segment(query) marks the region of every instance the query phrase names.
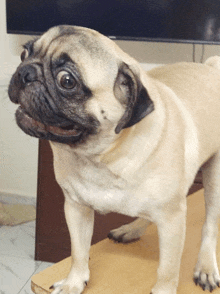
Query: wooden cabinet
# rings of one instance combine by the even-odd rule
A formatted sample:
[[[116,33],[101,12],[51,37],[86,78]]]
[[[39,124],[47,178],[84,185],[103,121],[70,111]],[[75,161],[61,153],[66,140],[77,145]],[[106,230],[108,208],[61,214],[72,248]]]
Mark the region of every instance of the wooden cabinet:
[[[57,262],[70,255],[70,241],[69,234],[65,220],[63,207],[64,205],[64,198],[61,189],[55,179],[53,168],[53,158],[51,149],[48,141],[40,140],[39,145],[39,159],[38,180],[37,203],[36,237],[36,242],[35,259],[43,261]],[[95,216],[94,235],[93,233],[92,245],[105,238],[110,230],[133,220],[132,218],[114,213],[111,213],[107,215],[102,215],[96,214]],[[199,173],[192,188],[190,189],[190,193],[202,188],[201,173]]]

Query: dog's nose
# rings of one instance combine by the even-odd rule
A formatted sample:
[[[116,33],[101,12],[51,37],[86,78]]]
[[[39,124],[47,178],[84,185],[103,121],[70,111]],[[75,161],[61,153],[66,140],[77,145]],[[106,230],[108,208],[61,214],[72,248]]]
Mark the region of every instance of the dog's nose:
[[[36,81],[37,77],[37,72],[35,67],[31,65],[27,65],[21,68],[20,69],[18,73],[18,74],[20,81],[22,84],[24,86],[33,82]]]

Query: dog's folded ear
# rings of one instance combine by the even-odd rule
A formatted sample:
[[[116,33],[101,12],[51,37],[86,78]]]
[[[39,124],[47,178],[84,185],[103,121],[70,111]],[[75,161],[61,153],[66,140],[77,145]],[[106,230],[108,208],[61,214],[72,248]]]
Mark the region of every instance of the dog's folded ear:
[[[114,92],[115,96],[121,103],[125,105],[125,112],[115,129],[116,134],[120,133],[123,128],[127,128],[137,123],[141,120],[147,115],[153,111],[154,107],[153,101],[150,98],[146,89],[141,82],[140,78],[132,71],[126,63],[122,63],[119,68],[117,77],[114,86]]]

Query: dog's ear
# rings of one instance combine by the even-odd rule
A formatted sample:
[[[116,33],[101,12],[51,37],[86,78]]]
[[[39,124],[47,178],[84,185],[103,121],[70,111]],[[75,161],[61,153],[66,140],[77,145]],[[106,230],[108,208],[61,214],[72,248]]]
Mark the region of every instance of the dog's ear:
[[[123,128],[127,128],[137,123],[144,118],[148,114],[153,111],[154,107],[153,101],[150,98],[146,89],[141,82],[139,77],[131,70],[127,64],[122,63],[118,71],[118,74],[114,86],[114,93],[116,97],[121,103],[125,105],[125,112],[115,129],[116,134],[120,133]]]

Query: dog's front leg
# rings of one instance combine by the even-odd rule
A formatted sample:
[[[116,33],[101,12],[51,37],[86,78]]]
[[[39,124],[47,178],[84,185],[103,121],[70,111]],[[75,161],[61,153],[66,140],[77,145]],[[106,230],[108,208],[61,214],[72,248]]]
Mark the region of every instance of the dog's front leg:
[[[157,219],[156,223],[157,225],[159,238],[160,258],[158,270],[157,282],[152,290],[151,294],[176,294],[178,284],[180,264],[184,245],[185,238],[186,222],[186,202],[184,203],[172,204],[168,204],[161,209],[157,211]]]
[[[71,246],[72,266],[69,274],[67,278],[53,285],[54,290],[51,294],[81,294],[86,286],[89,279],[89,269],[88,265],[89,259],[89,252],[90,248],[94,222],[94,210],[88,207],[81,205],[77,203],[73,203],[66,200],[64,208],[65,208],[65,215],[70,235],[71,241]]]

